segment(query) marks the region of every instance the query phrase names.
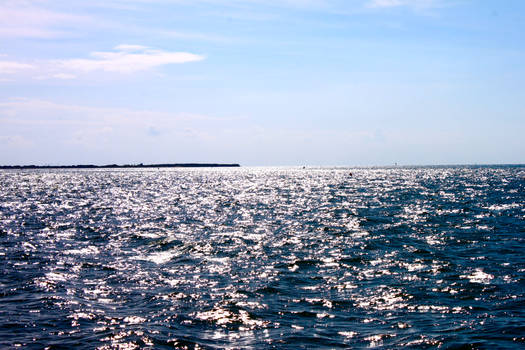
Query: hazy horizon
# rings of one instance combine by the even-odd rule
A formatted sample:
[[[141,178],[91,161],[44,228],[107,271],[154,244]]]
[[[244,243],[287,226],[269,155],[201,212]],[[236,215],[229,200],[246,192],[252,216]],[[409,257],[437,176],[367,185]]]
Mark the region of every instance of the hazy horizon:
[[[522,87],[525,76],[525,3],[520,1],[490,2],[439,0],[266,0],[157,0],[51,1],[47,0],[7,1],[0,3],[0,140],[0,165],[150,164],[163,163],[238,163],[242,166],[305,166],[478,165],[525,164],[525,92]]]
[[[0,170],[19,167],[30,169],[26,167],[35,167],[36,169],[55,168],[63,168],[67,170],[84,169],[89,170],[92,165],[94,170],[99,169],[110,169],[116,166],[117,169],[132,169],[134,168],[153,169],[157,168],[155,165],[165,165],[157,167],[161,169],[180,168],[230,168],[280,168],[335,169],[339,168],[344,169],[389,168],[415,168],[464,167],[524,167],[525,163],[482,163],[462,164],[458,163],[430,164],[372,164],[368,165],[348,164],[301,164],[265,165],[246,165],[238,163],[197,162],[177,163],[161,162],[163,163],[129,163],[123,164],[113,163],[99,163],[95,164],[91,163],[73,164],[75,163],[60,164],[56,163],[36,164],[0,164]],[[196,166],[186,166],[189,164],[196,164]]]

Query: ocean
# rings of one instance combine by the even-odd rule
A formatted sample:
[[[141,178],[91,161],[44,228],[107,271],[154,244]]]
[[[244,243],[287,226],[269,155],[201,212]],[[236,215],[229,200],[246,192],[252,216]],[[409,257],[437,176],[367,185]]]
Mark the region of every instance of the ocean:
[[[516,349],[525,347],[525,166],[455,166],[447,167],[331,168],[284,168],[33,170],[0,170],[0,348],[57,349],[255,349],[366,348]]]

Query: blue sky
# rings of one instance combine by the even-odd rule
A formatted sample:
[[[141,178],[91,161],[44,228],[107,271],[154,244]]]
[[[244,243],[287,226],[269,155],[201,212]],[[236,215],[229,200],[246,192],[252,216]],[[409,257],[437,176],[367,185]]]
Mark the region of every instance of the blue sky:
[[[236,162],[246,165],[351,165],[515,163],[525,163],[525,40],[525,2],[518,0],[495,1],[453,0],[101,0],[83,1],[39,0],[0,0],[0,164],[39,164],[195,162]]]

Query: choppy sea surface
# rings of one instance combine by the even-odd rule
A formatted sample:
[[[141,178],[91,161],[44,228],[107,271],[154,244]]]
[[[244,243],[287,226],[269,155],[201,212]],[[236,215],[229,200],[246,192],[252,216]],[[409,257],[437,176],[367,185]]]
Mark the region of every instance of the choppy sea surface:
[[[466,167],[366,168],[303,168],[63,170],[0,171],[0,348],[100,349],[223,348],[253,349],[342,348],[525,348],[525,167],[521,166]]]

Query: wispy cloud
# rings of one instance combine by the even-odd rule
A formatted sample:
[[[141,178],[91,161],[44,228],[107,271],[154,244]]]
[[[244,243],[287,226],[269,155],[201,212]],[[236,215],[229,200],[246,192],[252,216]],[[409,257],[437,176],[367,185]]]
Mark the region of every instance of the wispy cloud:
[[[18,72],[23,71],[31,70],[35,68],[35,66],[30,64],[17,62],[13,61],[0,61],[0,74],[13,74]]]
[[[34,5],[29,1],[11,1],[7,0],[0,3],[0,37],[9,38],[53,38],[68,35],[72,32],[66,29],[91,21],[87,16],[54,11],[38,7]]]
[[[86,127],[93,126],[140,126],[148,129],[155,125],[160,129],[166,130],[179,124],[197,122],[208,123],[229,121],[237,122],[240,118],[219,118],[200,114],[180,113],[172,113],[157,111],[109,107],[99,107],[71,104],[58,103],[46,100],[25,98],[12,98],[0,102],[0,122],[6,124],[13,124],[58,126],[73,125]]]
[[[142,159],[149,159],[153,150],[159,151],[163,149],[184,149],[191,145],[215,138],[218,131],[228,126],[233,127],[239,124],[239,118],[218,117],[206,115],[125,108],[105,107],[60,103],[45,100],[22,98],[11,98],[0,102],[0,147],[10,151],[0,155],[0,164],[8,162],[16,163],[30,162],[23,159],[35,159],[34,154],[39,154],[38,163],[48,159],[53,150],[59,149],[71,154],[73,162],[78,162],[93,151],[93,156],[100,160],[100,152],[107,152],[108,149],[119,150],[119,159],[126,159],[131,153]],[[24,140],[32,140],[33,147],[29,150],[23,150]],[[159,152],[160,158],[156,161],[166,161],[166,155]],[[14,160],[9,160],[10,154],[19,154]],[[108,154],[108,161],[115,162],[112,155]]]
[[[100,71],[124,73],[131,73],[141,71],[168,64],[178,64],[203,60],[205,56],[184,52],[170,52],[151,49],[143,46],[135,45],[119,45],[115,47],[115,51],[105,52],[91,52],[91,58],[85,59],[69,59],[56,61],[57,66],[69,71],[78,72],[85,72]]]
[[[89,58],[57,59],[53,60],[42,60],[29,63],[21,61],[5,60],[0,60],[0,75],[14,75],[18,73],[27,78],[34,72],[38,72],[38,75],[31,77],[38,80],[51,79],[59,79],[63,80],[74,79],[84,74],[100,71],[101,72],[107,72],[127,74],[143,71],[170,64],[179,64],[200,61],[206,58],[201,55],[185,52],[175,52],[152,49],[142,45],[122,44],[116,46],[113,51],[108,51],[92,52]]]
[[[77,76],[73,74],[61,73],[55,73],[57,74],[44,75],[40,75],[35,77],[35,79],[40,80],[56,79],[61,80],[70,80],[75,79],[78,77]]]

